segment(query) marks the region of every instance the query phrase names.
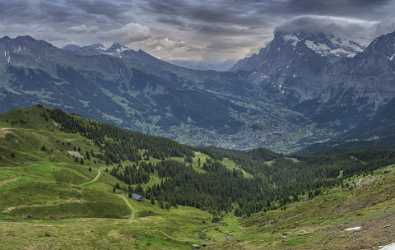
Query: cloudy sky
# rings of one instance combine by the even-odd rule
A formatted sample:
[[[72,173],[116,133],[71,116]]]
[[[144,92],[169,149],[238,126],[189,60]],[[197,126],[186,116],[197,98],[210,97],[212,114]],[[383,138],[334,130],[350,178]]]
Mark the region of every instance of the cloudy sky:
[[[255,52],[266,44],[272,38],[274,30],[279,26],[286,29],[304,28],[333,31],[365,42],[378,34],[395,30],[393,17],[395,12],[395,1],[389,0],[110,0],[0,0],[0,36],[32,35],[37,38],[49,41],[59,46],[71,43],[84,45],[99,42],[108,46],[115,40],[135,49],[141,48],[161,58],[169,60],[189,60],[216,61],[235,60]]]

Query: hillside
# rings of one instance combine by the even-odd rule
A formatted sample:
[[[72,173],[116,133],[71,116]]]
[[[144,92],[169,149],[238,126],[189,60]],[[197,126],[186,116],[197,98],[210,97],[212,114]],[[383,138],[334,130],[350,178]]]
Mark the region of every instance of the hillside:
[[[211,145],[232,148],[242,149],[276,145],[280,148],[290,140],[294,141],[305,135],[304,125],[308,121],[299,115],[265,99],[255,100],[255,93],[250,82],[246,81],[244,74],[240,73],[191,70],[174,65],[156,58],[143,51],[135,51],[127,48],[117,49],[121,45],[117,44],[105,51],[91,53],[91,49],[98,45],[87,48],[62,49],[44,41],[37,40],[28,36],[21,36],[14,38],[6,37],[0,38],[0,112],[4,112],[20,107],[27,107],[39,103],[53,107],[59,107],[68,112],[78,113],[91,118],[141,132],[168,137],[192,145]]]
[[[77,249],[190,249],[193,244],[215,249],[221,248],[270,249],[295,246],[302,249],[319,243],[307,239],[318,237],[325,238],[335,229],[359,222],[367,227],[386,218],[391,228],[394,219],[391,215],[393,207],[393,168],[381,169],[395,162],[395,154],[388,150],[367,153],[363,151],[344,154],[318,154],[314,156],[284,156],[262,149],[247,151],[233,151],[214,148],[198,148],[182,145],[167,139],[148,136],[103,124],[58,110],[36,106],[32,108],[15,110],[0,115],[0,238],[3,249],[61,249],[72,244]],[[367,247],[390,242],[391,234],[383,233],[379,241],[374,234],[364,230],[360,234],[370,236],[363,241]],[[315,209],[332,207],[335,202],[344,213],[338,218],[331,209],[325,213]],[[133,193],[143,195],[146,199],[140,203],[130,198]],[[344,233],[333,236],[343,240]],[[308,233],[298,235],[303,228]],[[305,214],[299,217],[294,214]]]
[[[275,30],[273,40],[257,54],[242,60],[230,72],[201,71],[184,68],[161,60],[141,50],[136,51],[116,43],[108,49],[99,44],[81,47],[73,46],[59,48],[47,42],[26,36],[0,38],[0,113],[19,107],[27,107],[39,103],[126,128],[152,135],[163,136],[185,144],[211,146],[242,150],[263,147],[282,153],[295,152],[318,142],[341,139],[353,133],[355,139],[364,139],[364,134],[356,133],[368,120],[372,127],[379,126],[386,130],[386,124],[376,119],[383,109],[391,110],[395,96],[394,83],[394,51],[395,32],[377,37],[372,43],[365,47],[347,37],[340,37],[328,32],[298,30],[293,32],[283,27]],[[379,132],[372,136],[380,136]]]
[[[221,225],[208,232],[209,236],[213,232],[225,233],[227,236],[225,241],[216,245],[210,249],[291,249],[295,250],[301,249],[379,249],[395,241],[395,196],[393,192],[395,185],[395,166],[391,165],[367,175],[349,178],[341,185],[328,189],[324,189],[320,195],[311,200],[296,202],[280,209],[264,213],[258,213],[248,218],[237,221],[230,217],[226,218]],[[218,239],[223,235],[217,234]]]

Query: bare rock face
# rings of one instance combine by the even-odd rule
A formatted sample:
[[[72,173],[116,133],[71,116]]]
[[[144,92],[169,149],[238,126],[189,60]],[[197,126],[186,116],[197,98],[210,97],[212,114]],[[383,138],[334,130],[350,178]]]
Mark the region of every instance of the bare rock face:
[[[394,41],[395,33],[385,35],[377,38],[366,48],[353,41],[337,37],[331,34],[298,32],[288,32],[278,31],[275,35],[274,40],[257,54],[249,58],[242,60],[234,66],[233,71],[249,71],[249,79],[262,88],[262,92],[268,92],[282,103],[286,103],[289,108],[303,114],[321,126],[334,128],[339,131],[353,129],[361,122],[372,117],[382,105],[386,105],[395,95],[395,84],[394,68],[395,54]]]

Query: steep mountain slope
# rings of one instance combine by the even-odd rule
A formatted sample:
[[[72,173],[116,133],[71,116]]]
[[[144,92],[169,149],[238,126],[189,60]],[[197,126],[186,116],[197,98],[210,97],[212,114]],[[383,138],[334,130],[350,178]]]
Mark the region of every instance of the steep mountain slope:
[[[59,49],[43,41],[37,41],[30,37],[18,37],[14,39],[6,37],[0,41],[0,67],[0,110],[5,111],[14,107],[27,106],[38,103],[64,108],[68,111],[78,113],[125,127],[153,134],[174,138],[181,142],[199,145],[213,145],[231,148],[250,148],[265,145],[283,150],[305,135],[309,121],[296,112],[290,110],[280,103],[275,103],[269,98],[257,98],[258,94],[243,73],[221,73],[213,71],[196,71],[187,69],[164,62],[142,51],[129,50],[116,43],[109,49],[103,49],[98,44],[86,47]]]
[[[290,33],[285,33],[281,31],[277,31],[273,40],[269,45],[251,58],[246,60],[246,67],[241,64],[233,69],[238,71],[243,70],[253,71],[250,75],[251,79],[261,85],[264,89],[268,88],[272,89],[274,93],[283,98],[290,99],[289,105],[293,105],[304,101],[313,99],[321,95],[324,90],[330,85],[326,80],[326,71],[329,66],[338,63],[341,59],[355,56],[356,53],[362,51],[361,46],[351,41],[343,40],[332,35],[321,33],[308,33],[304,32]]]
[[[365,49],[355,42],[339,38],[333,35],[314,32],[314,33],[299,31],[285,32],[280,29],[276,33],[273,41],[256,55],[241,61],[234,67],[233,71],[247,71],[251,80],[265,92],[269,90],[271,94],[281,102],[286,103],[290,109],[302,113],[306,118],[310,119],[320,127],[331,128],[340,134],[356,127],[360,124],[374,116],[378,109],[395,97],[394,86],[395,79],[392,56],[394,55],[395,33],[391,33],[377,38]]]
[[[323,143],[319,143],[305,148],[301,151],[306,152],[313,153],[325,151],[333,151],[342,152],[346,151],[366,149],[370,148],[383,149],[395,146],[395,119],[394,114],[395,100],[393,99],[385,105],[382,105],[372,117],[367,119],[353,129],[344,134],[335,137],[330,140]]]
[[[312,112],[311,108],[306,109],[307,113],[313,114],[319,121],[328,122],[335,120],[343,121],[346,129],[355,127],[374,116],[380,107],[389,103],[395,96],[395,88],[394,84],[395,80],[394,67],[390,57],[395,53],[394,42],[395,44],[395,33],[391,33],[380,37],[375,40],[361,53],[350,59],[344,60],[337,64],[330,66],[327,70],[327,79],[328,87],[322,92],[320,97],[313,100],[316,104],[317,109]],[[308,103],[306,105],[302,104],[300,111],[306,113],[303,109],[307,106],[315,106]]]
[[[249,149],[259,147],[267,147],[280,152],[296,151],[315,143],[338,138],[358,127],[375,116],[377,112],[395,97],[394,48],[394,33],[379,37],[365,49],[354,41],[318,32],[289,31],[278,29],[271,43],[257,54],[238,63],[231,72],[197,71],[177,66],[158,59],[142,51],[135,51],[115,42],[108,50],[99,44],[83,47],[69,46],[62,50],[42,41],[37,41],[30,37],[4,38],[0,40],[0,111],[6,111],[12,108],[40,103],[57,107],[97,119],[147,133],[169,137],[181,142],[196,145],[210,145],[238,149]]]
[[[303,63],[301,56],[309,56],[313,58],[318,56],[328,60],[332,59],[332,60],[346,57],[350,58],[363,51],[365,47],[353,41],[338,37],[332,34],[302,31],[294,31],[290,32],[279,29],[275,31],[274,38],[267,47],[260,50],[259,53],[247,58],[240,60],[232,69],[232,71],[242,71],[263,70],[263,67],[267,67],[270,65],[264,65],[271,61],[277,61],[274,67],[278,67],[280,64],[285,65],[288,63],[280,60],[283,59],[295,58],[296,64]]]
[[[277,30],[273,41],[256,55],[239,63],[233,70],[246,70],[250,72],[250,79],[256,83],[264,92],[270,91],[280,102],[286,103],[289,108],[303,114],[314,122],[325,128],[333,128],[338,132],[356,125],[364,118],[366,110],[362,108],[358,111],[358,106],[363,102],[364,96],[357,95],[354,90],[344,85],[352,86],[355,82],[350,83],[347,76],[351,69],[345,71],[343,67],[339,66],[344,64],[353,65],[352,59],[363,51],[363,47],[355,42],[337,37],[333,35],[315,32],[313,33],[302,31],[288,32]],[[366,109],[370,109],[370,103],[366,103]]]

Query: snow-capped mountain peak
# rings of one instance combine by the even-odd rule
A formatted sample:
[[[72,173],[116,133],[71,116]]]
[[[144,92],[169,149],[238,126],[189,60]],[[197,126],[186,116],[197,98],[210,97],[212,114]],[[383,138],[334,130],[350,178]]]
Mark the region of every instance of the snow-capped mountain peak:
[[[294,47],[300,46],[304,46],[320,56],[350,57],[350,58],[363,51],[364,47],[356,42],[330,34],[318,33],[313,33],[299,32],[287,33],[277,32],[275,36],[280,36],[285,43]]]
[[[293,34],[287,34],[283,36],[282,37],[285,42],[287,42],[291,43],[294,47],[298,45],[301,40],[297,35]]]
[[[95,49],[101,51],[105,51],[106,49],[106,48],[103,44],[99,43],[95,43],[97,44],[88,45],[90,46],[84,46],[87,48]]]
[[[324,60],[328,59],[330,60],[344,58],[353,58],[364,50],[365,47],[352,40],[321,32],[310,32],[298,31],[286,32],[279,30],[277,30],[274,35],[274,39],[264,48],[260,50],[258,54],[253,55],[247,58],[243,59],[236,63],[232,70],[235,71],[248,71],[259,70],[266,62],[269,64],[282,65],[291,61],[295,61],[297,57],[303,62],[306,58],[317,57]]]
[[[105,51],[108,53],[108,54],[120,56],[122,53],[122,52],[130,50],[131,49],[126,46],[120,43],[116,42],[110,47],[110,48]]]

